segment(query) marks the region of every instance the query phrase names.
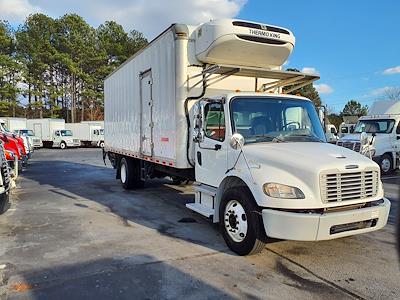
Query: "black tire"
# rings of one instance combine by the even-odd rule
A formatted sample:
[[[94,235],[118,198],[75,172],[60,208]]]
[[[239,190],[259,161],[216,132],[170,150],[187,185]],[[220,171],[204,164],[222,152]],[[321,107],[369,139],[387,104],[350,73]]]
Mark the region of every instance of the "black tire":
[[[99,146],[101,147],[99,148],[104,148],[104,142],[102,142],[104,141],[100,142]]]
[[[176,176],[172,176],[171,178],[173,182],[174,185],[181,185],[185,180],[186,179]]]
[[[65,142],[63,140],[60,144],[60,149],[64,150],[65,148],[66,150],[67,146]]]
[[[4,192],[4,193],[0,195],[0,214],[2,214],[8,210],[9,204],[9,192]]]
[[[392,156],[387,153],[383,154],[380,161],[380,166],[382,175],[386,175],[390,174],[393,170],[393,160]],[[388,162],[390,165],[390,167],[388,169],[386,165]],[[385,162],[385,167],[384,165]]]
[[[140,178],[140,161],[135,159],[123,157],[121,160],[119,169],[120,175],[120,180],[123,187],[125,189],[143,188],[144,186],[145,181]]]
[[[247,187],[236,187],[226,190],[222,197],[219,210],[220,228],[224,239],[229,248],[238,255],[252,255],[261,252],[265,247],[267,239],[263,225],[262,218],[260,214],[260,211],[250,191]],[[247,221],[247,232],[243,240],[239,242],[234,240],[229,234],[225,225],[225,220],[228,221],[229,215],[224,213],[227,205],[231,200],[235,200],[241,204],[245,212],[245,218]]]

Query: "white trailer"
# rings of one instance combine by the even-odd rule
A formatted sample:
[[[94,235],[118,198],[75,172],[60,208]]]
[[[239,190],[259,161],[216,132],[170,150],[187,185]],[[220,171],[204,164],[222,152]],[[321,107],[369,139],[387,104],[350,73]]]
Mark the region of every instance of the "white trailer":
[[[284,239],[310,241],[331,239],[378,230],[387,224],[390,202],[385,198],[380,180],[379,166],[364,156],[344,148],[328,144],[314,106],[309,99],[287,94],[314,81],[320,77],[296,72],[280,71],[293,49],[296,38],[286,28],[251,22],[227,19],[208,22],[198,26],[174,24],[105,79],[105,150],[124,188],[142,188],[148,178],[170,176],[177,182],[186,179],[195,181],[195,202],[185,206],[220,224],[223,236],[230,249],[243,256],[263,250],[267,237]]]
[[[104,135],[103,128],[95,123],[86,123],[82,122],[80,123],[65,123],[65,127],[73,132],[75,137],[79,138],[81,142],[81,145],[86,146],[91,146],[104,147]]]
[[[4,124],[8,130],[8,131],[13,132],[16,130],[22,129],[26,128],[27,124],[26,118],[10,117],[1,117],[1,118],[4,122]]]
[[[80,140],[74,136],[72,131],[65,129],[65,119],[60,119],[44,118],[42,119],[27,119],[27,125],[28,129],[33,130],[42,140],[44,145],[50,147],[58,147],[62,149],[69,147],[80,147]]]
[[[400,167],[400,100],[395,101],[384,100],[374,102],[368,112],[368,115],[360,118],[355,126],[354,133],[343,137],[338,141],[338,145],[357,151],[371,158],[379,164],[383,174],[387,174]],[[362,132],[366,133],[364,140],[362,137]]]

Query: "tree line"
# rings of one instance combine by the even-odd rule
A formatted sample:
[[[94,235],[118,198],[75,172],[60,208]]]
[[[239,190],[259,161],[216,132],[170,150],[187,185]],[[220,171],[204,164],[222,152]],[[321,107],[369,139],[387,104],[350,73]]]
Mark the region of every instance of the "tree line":
[[[54,19],[38,12],[27,17],[24,23],[15,28],[6,21],[0,21],[0,115],[5,116],[21,116],[30,118],[39,117],[60,117],[72,122],[102,119],[104,103],[103,92],[103,82],[106,76],[133,54],[143,47],[148,43],[143,34],[135,30],[126,32],[123,27],[114,21],[107,21],[96,28],[89,25],[83,18],[76,14],[67,14],[59,18]]]

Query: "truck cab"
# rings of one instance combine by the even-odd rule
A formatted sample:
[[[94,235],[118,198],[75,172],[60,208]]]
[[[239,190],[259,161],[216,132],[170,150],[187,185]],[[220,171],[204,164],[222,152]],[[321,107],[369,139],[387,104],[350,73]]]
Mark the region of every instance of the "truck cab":
[[[327,124],[326,127],[326,133],[325,131],[326,138],[329,143],[336,144],[338,140],[338,133],[336,128],[335,125],[331,124]]]
[[[355,126],[354,132],[341,138],[337,144],[361,153],[369,157],[379,164],[383,174],[388,174],[396,169],[400,167],[400,102],[392,101],[377,101],[372,106],[367,116],[361,117]]]
[[[60,130],[55,130],[53,136],[53,147],[58,147],[61,149],[65,149],[68,147],[78,147],[81,145],[80,140],[76,138],[73,136],[73,132],[71,130],[59,129]]]
[[[97,146],[97,147],[104,148],[104,129],[100,127],[93,129],[93,144]]]
[[[26,136],[28,139],[33,148],[41,148],[43,147],[43,143],[40,137],[36,136],[33,130],[25,129],[19,129],[14,131],[21,136]]]
[[[247,254],[257,248],[266,236],[282,239],[315,241],[335,238],[380,229],[386,224],[391,203],[384,198],[380,175],[379,166],[369,159],[348,149],[327,143],[325,135],[314,106],[308,98],[288,95],[251,93],[234,93],[199,101],[193,108],[195,152],[195,166],[196,182],[200,183],[196,188],[196,201],[186,206],[220,223],[223,228],[223,235],[228,245],[239,254]],[[252,237],[246,236],[251,232]]]

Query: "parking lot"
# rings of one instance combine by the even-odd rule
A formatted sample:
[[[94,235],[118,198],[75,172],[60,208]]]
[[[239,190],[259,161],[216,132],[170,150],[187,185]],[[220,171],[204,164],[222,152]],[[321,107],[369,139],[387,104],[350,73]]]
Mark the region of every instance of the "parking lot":
[[[178,298],[193,299],[201,298],[270,299],[400,299],[400,276],[395,245],[395,218],[399,200],[400,174],[383,179],[386,195],[393,202],[389,223],[383,230],[363,235],[322,242],[275,241],[269,244],[261,254],[248,257],[238,257],[228,250],[216,226],[185,208],[185,204],[194,198],[190,185],[173,186],[169,180],[151,180],[144,190],[124,191],[115,177],[115,171],[108,165],[104,166],[100,149],[53,150],[45,149],[36,152],[13,192],[11,208],[0,219],[0,298],[17,299],[136,299]]]

